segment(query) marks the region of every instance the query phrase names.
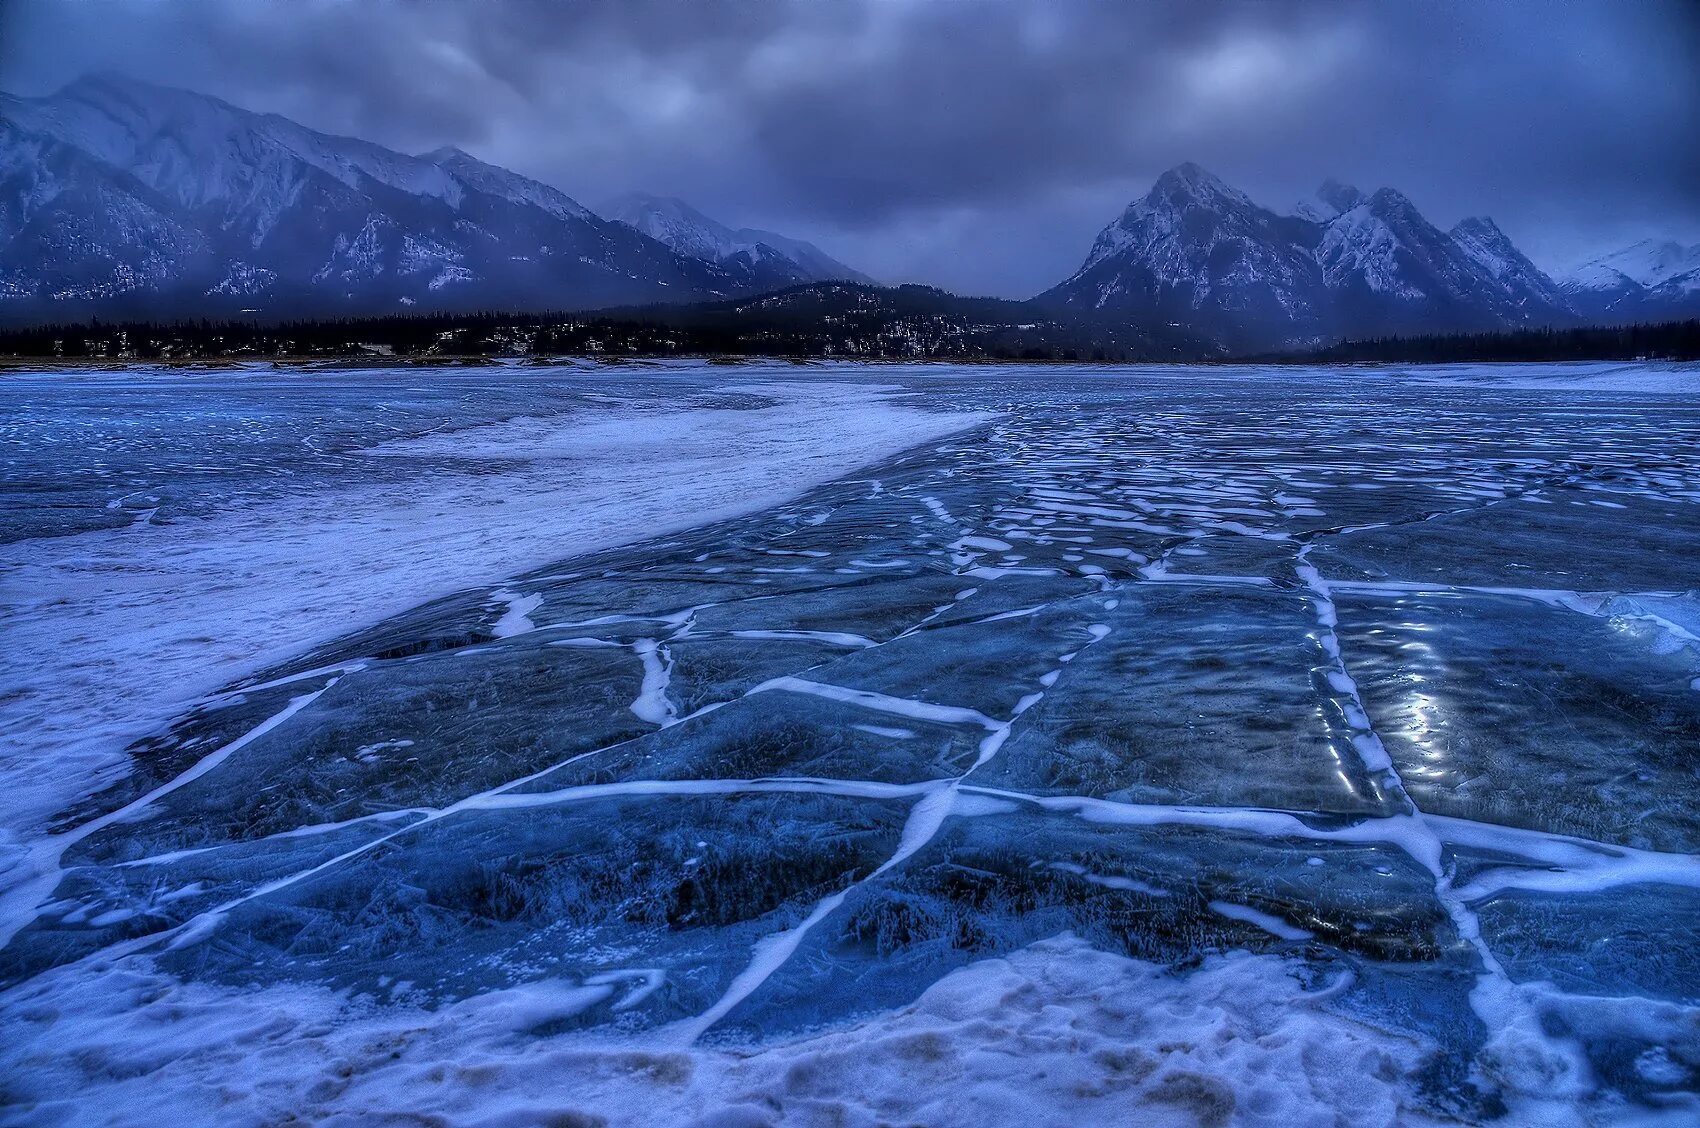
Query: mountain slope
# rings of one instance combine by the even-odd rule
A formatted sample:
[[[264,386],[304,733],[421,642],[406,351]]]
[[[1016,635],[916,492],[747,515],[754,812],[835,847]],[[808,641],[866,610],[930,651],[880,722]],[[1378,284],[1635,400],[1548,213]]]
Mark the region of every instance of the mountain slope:
[[[1194,164],[1184,164],[1160,176],[1152,190],[1101,232],[1079,271],[1035,300],[1044,306],[1178,329],[1232,348],[1302,345],[1349,333],[1430,332],[1564,321],[1572,313],[1554,283],[1518,251],[1490,219],[1469,219],[1447,234],[1430,224],[1407,197],[1389,188],[1370,195],[1331,179],[1292,216],[1278,215]]]
[[[827,255],[811,243],[755,228],[731,229],[676,198],[630,193],[606,202],[599,210],[604,217],[624,223],[684,254],[718,264],[741,280],[745,288],[756,290],[816,281],[871,282],[867,277]]]
[[[1271,213],[1196,165],[1184,164],[1160,177],[1148,195],[1101,232],[1076,275],[1036,299],[1041,305],[1104,319],[1131,320],[1145,325],[1188,328],[1233,347],[1257,340],[1253,327],[1283,322],[1313,324],[1324,315],[1316,305],[1315,223]]]
[[[1687,246],[1675,241],[1649,239],[1583,262],[1564,275],[1558,285],[1577,310],[1591,316],[1622,319],[1653,318],[1700,315],[1700,244]]]
[[[1527,307],[1533,299],[1537,311],[1566,308],[1568,302],[1559,285],[1522,253],[1493,221],[1486,217],[1470,217],[1454,226],[1448,235],[1458,248],[1476,264],[1482,273],[1496,282],[1506,299],[1515,307]]]
[[[200,311],[257,306],[277,313],[374,311],[408,306],[562,308],[732,295],[745,290],[730,271],[678,252],[625,226],[603,220],[555,189],[449,149],[414,158],[361,140],[324,135],[277,116],[251,113],[210,97],[107,76],[83,79],[44,99],[0,98],[0,259],[6,301],[35,309]],[[64,226],[70,216],[72,233],[55,241],[43,233]]]

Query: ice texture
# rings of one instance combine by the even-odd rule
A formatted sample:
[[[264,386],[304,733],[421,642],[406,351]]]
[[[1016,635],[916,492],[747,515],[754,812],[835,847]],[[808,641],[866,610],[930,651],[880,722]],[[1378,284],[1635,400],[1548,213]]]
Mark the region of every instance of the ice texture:
[[[28,1124],[444,1121],[458,1124],[1693,1123],[1700,1101],[1700,389],[1694,368],[1646,365],[1416,369],[720,366],[624,369],[28,376],[0,388],[20,504],[6,517],[10,661],[0,898],[0,1098]],[[168,543],[224,577],[220,587],[156,591]],[[407,526],[394,505],[420,493],[459,499]],[[73,436],[128,427],[139,431],[96,457]],[[311,575],[266,552],[313,544]]]

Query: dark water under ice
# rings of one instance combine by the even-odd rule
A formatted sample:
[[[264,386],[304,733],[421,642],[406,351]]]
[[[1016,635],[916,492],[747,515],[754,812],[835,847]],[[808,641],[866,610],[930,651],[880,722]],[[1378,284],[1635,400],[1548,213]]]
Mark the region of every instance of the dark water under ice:
[[[34,489],[5,520],[10,540],[200,515],[368,472],[351,454],[381,425],[411,436],[525,415],[564,395],[615,394],[641,407],[772,378],[894,385],[908,407],[987,413],[986,420],[752,514],[557,562],[512,575],[495,553],[488,584],[437,600],[249,675],[134,747],[128,773],[58,813],[58,876],[18,914],[0,969],[13,994],[113,959],[138,959],[182,982],[327,986],[384,1006],[438,1008],[488,992],[551,981],[584,987],[581,1005],[550,1009],[527,1035],[617,1034],[658,1043],[746,1044],[837,1026],[909,1003],[948,972],[1069,932],[1098,949],[1185,970],[1218,951],[1279,952],[1329,1009],[1419,1040],[1432,1051],[1411,1081],[1414,1107],[1479,1121],[1539,1098],[1622,1116],[1694,1111],[1700,1053],[1700,373],[1602,369],[1389,371],[832,369],[824,373],[671,368],[562,375],[421,374],[369,387],[149,388],[192,413],[126,426],[99,392],[66,410],[105,421],[51,449],[12,417],[13,459]]]

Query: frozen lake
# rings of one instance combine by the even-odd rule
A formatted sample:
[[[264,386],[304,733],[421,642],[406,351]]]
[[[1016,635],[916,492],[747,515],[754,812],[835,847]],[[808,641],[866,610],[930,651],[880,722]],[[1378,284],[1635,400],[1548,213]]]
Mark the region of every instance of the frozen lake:
[[[570,368],[21,373],[0,377],[0,616],[0,1119],[32,1124],[328,1121],[610,1125],[1232,1123],[1694,1123],[1700,1092],[1700,369],[1651,365],[1396,369],[679,365]]]

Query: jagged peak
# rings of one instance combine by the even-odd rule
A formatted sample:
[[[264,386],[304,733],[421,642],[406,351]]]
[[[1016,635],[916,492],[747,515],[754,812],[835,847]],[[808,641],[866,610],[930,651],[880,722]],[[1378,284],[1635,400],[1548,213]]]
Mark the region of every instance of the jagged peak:
[[[1431,229],[1432,226],[1413,201],[1397,189],[1385,187],[1375,190],[1363,206],[1367,212],[1377,220],[1394,228],[1404,230]]]
[[[1534,286],[1543,297],[1553,301],[1556,297],[1552,279],[1531,261],[1489,216],[1472,216],[1459,221],[1448,234],[1453,243],[1472,261],[1497,280],[1512,276],[1521,279],[1524,285]]]
[[[1341,214],[1367,202],[1367,198],[1363,192],[1355,186],[1344,183],[1330,176],[1319,187],[1316,192],[1316,197],[1333,209],[1336,214]]]
[[[1568,272],[1572,280],[1586,287],[1595,287],[1618,284],[1617,279],[1626,279],[1639,286],[1648,287],[1656,286],[1678,275],[1685,274],[1700,266],[1700,242],[1689,247],[1676,240],[1661,238],[1644,238],[1618,250],[1593,256]]]
[[[1224,186],[1220,179],[1195,162],[1185,161],[1164,173],[1160,179],[1177,179],[1192,184]]]
[[[1502,229],[1488,216],[1472,216],[1459,221],[1452,229],[1450,233],[1455,236],[1463,234],[1491,236],[1501,239],[1507,239]]]
[[[419,159],[440,165],[463,163],[484,164],[481,161],[454,145],[445,145],[419,155]]]
[[[1247,195],[1229,185],[1196,163],[1188,161],[1171,168],[1159,176],[1146,196],[1132,202],[1117,222],[1124,225],[1136,222],[1155,213],[1195,206],[1238,209],[1253,208],[1257,206]]]
[[[1178,193],[1194,197],[1208,197],[1215,196],[1244,199],[1244,195],[1195,162],[1186,161],[1168,170],[1159,176],[1152,189],[1152,195],[1167,197]]]
[[[1390,187],[1384,187],[1376,190],[1367,201],[1373,209],[1384,212],[1394,210],[1416,211],[1414,203],[1408,197],[1398,190]]]

